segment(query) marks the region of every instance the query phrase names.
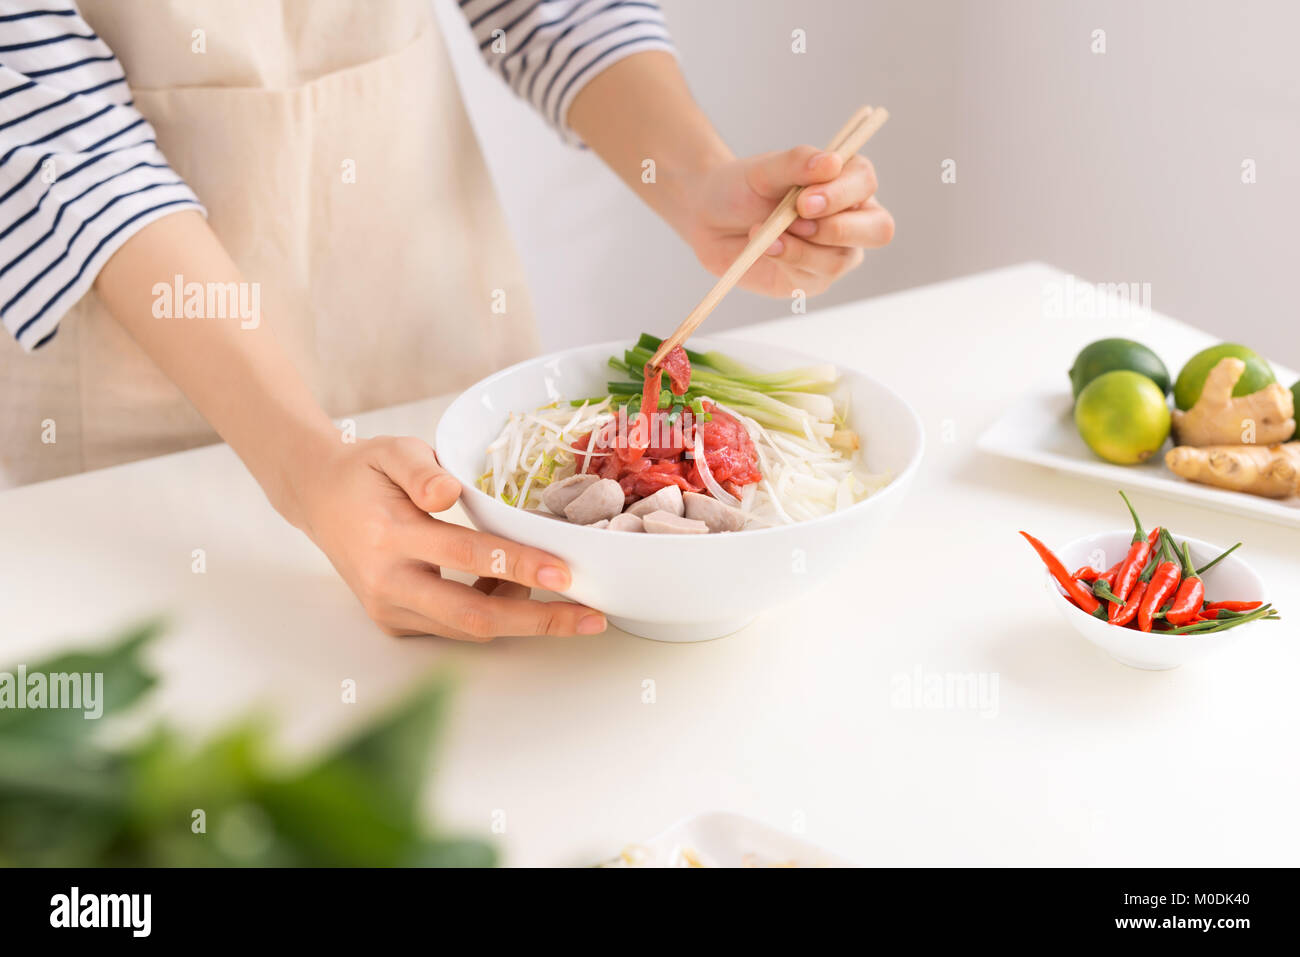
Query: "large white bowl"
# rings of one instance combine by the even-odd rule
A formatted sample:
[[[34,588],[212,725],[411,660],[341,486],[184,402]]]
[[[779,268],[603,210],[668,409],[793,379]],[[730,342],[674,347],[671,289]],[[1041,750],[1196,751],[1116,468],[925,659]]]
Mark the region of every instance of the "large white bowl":
[[[1200,635],[1194,634],[1164,635],[1111,625],[1083,612],[1069,600],[1050,573],[1045,571],[1048,591],[1062,616],[1086,638],[1123,664],[1146,670],[1169,670],[1213,651],[1222,649],[1259,628],[1276,627],[1274,623],[1251,622],[1217,634]],[[1268,601],[1262,580],[1240,556],[1240,549],[1206,572],[1203,579],[1208,600]],[[1056,553],[1070,571],[1085,565],[1107,568],[1119,560],[1128,550],[1133,534],[1131,529],[1100,533],[1077,539]],[[1221,554],[1226,548],[1191,538],[1186,538],[1193,562],[1199,567]]]
[[[891,484],[856,505],[825,517],[793,525],[703,536],[633,534],[576,526],[514,508],[474,488],[485,467],[485,448],[500,432],[510,411],[528,411],[558,398],[569,399],[604,394],[606,382],[615,376],[607,364],[610,355],[621,355],[629,343],[620,341],[582,347],[522,362],[486,378],[460,395],[443,415],[435,437],[439,460],[463,485],[462,503],[477,528],[553,553],[568,563],[574,582],[564,596],[603,611],[614,625],[634,635],[668,641],[701,641],[728,635],[744,626],[761,611],[802,592],[831,570],[838,570],[870,554],[869,542],[897,509],[919,465],[924,443],[922,426],[914,410],[894,392],[864,373],[840,369],[850,392],[850,425],[862,436],[867,469],[892,475]],[[732,340],[692,340],[692,348],[721,350],[741,361],[773,370],[823,362],[779,347]]]

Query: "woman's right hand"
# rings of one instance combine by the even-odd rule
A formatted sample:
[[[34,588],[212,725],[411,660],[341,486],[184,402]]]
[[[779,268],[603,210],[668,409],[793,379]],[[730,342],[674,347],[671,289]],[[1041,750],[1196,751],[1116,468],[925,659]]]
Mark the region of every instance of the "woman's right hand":
[[[299,482],[290,519],[318,545],[359,599],[368,614],[390,635],[437,635],[482,643],[498,636],[598,634],[607,628],[601,613],[573,602],[529,600],[531,587],[563,591],[572,580],[565,563],[548,553],[429,516],[450,508],[460,496],[460,484],[438,464],[433,448],[415,437],[384,437],[337,445],[312,465],[309,477]],[[480,576],[473,586],[442,578],[441,568],[470,572]]]

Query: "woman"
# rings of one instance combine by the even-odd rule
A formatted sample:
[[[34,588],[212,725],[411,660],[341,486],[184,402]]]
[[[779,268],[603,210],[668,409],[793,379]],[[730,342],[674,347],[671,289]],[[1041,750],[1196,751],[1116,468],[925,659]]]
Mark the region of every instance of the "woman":
[[[316,542],[384,631],[481,640],[500,635],[599,633],[604,616],[574,603],[530,601],[529,588],[563,590],[571,583],[564,562],[539,551],[435,519],[461,492],[428,445],[410,436],[353,440],[331,417],[455,390],[533,352],[536,339],[519,267],[426,0],[263,0],[234,4],[221,0],[37,1],[0,3],[0,312],[15,341],[0,351],[0,483],[29,481],[224,439],[234,448],[279,512]],[[817,185],[800,198],[800,218],[744,279],[745,287],[773,296],[819,291],[892,236],[892,219],[874,200],[875,174],[860,156],[846,164],[809,146],[736,160],[688,94],[656,3],[603,0],[461,0],[488,63],[568,138],[591,148],[676,230],[714,274],[723,270],[790,185]],[[442,566],[480,575],[473,588],[439,576]],[[641,183],[643,159],[655,159],[655,184]]]

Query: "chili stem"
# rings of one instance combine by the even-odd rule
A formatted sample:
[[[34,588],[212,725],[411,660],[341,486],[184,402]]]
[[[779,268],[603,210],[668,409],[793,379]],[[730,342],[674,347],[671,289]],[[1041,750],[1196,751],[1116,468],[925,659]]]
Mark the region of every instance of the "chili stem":
[[[1181,560],[1178,555],[1177,546],[1167,528],[1162,528],[1160,534],[1161,546],[1160,553],[1163,560],[1175,562],[1181,564]]]
[[[1213,567],[1242,545],[1239,541],[1207,564],[1199,568],[1196,572],[1198,577],[1203,575],[1206,571]]]
[[[1093,584],[1093,593],[1099,598],[1110,601],[1122,606],[1127,603],[1124,599],[1120,599],[1111,589],[1104,580],[1098,579]]]
[[[1222,621],[1200,622],[1170,629],[1160,634],[1202,634],[1217,633],[1248,622],[1271,617],[1270,613],[1271,605],[1264,605],[1259,609],[1247,615]]]
[[[1135,535],[1132,541],[1135,543],[1147,536],[1143,529],[1137,514],[1134,508],[1123,491],[1119,489],[1119,493],[1123,499],[1133,519],[1135,526]]]

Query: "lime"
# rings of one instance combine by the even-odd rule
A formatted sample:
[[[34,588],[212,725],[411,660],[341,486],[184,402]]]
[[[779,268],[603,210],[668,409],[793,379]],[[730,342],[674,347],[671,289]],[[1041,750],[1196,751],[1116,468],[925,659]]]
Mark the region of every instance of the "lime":
[[[1081,436],[1095,454],[1110,462],[1127,465],[1141,463],[1157,453],[1169,435],[1171,416],[1164,392],[1150,378],[1130,370],[1115,370],[1101,375],[1091,381],[1079,394],[1074,411],[1075,422]]]
[[[1223,343],[1200,351],[1188,361],[1179,374],[1174,387],[1174,398],[1178,409],[1186,411],[1198,401],[1209,373],[1220,360],[1226,357],[1234,357],[1245,361],[1246,369],[1233,390],[1233,396],[1249,395],[1276,381],[1274,373],[1266,360],[1247,347],[1237,344]]]
[[[1078,354],[1069,373],[1076,400],[1084,387],[1101,374],[1117,370],[1129,370],[1148,376],[1163,392],[1168,393],[1171,382],[1167,368],[1158,356],[1148,347],[1132,340],[1121,338],[1109,338],[1096,341],[1087,346]]]

